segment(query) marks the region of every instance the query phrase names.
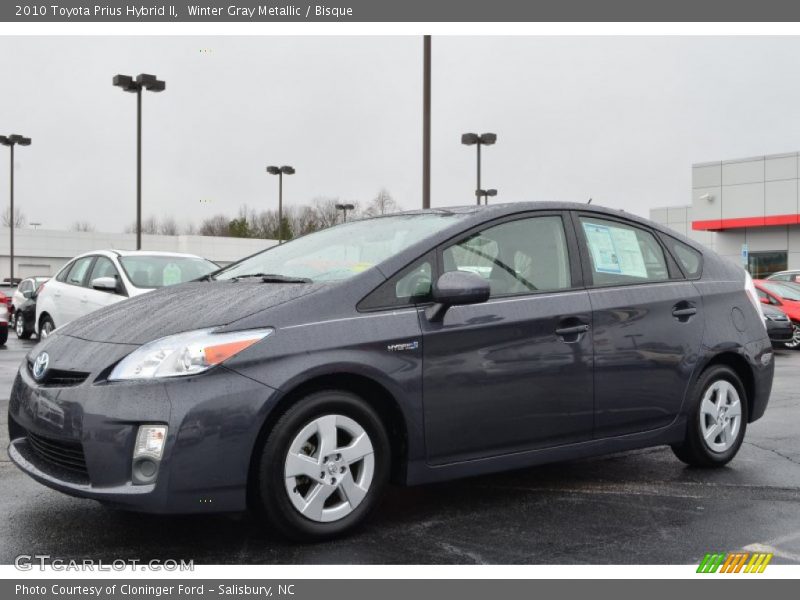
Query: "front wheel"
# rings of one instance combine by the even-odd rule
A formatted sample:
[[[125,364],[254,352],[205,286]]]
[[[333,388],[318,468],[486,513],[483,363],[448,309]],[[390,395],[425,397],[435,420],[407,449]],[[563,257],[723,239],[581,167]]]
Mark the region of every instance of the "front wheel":
[[[743,441],[747,423],[747,400],[742,383],[737,374],[729,367],[722,365],[715,365],[705,371],[694,386],[692,401],[685,439],[682,443],[672,446],[673,451],[680,460],[692,466],[709,467],[720,467],[730,462],[737,453]]]
[[[55,325],[52,319],[48,316],[44,316],[41,320],[39,331],[39,336],[41,339],[45,339],[52,333],[55,328]]]
[[[792,349],[796,349],[800,348],[800,326],[793,322],[792,325],[793,331],[792,340],[785,343],[785,347]]]
[[[359,397],[344,391],[327,391],[311,394],[294,405],[279,419],[266,439],[259,461],[257,475],[258,506],[272,526],[289,538],[302,541],[317,541],[343,535],[361,524],[377,503],[389,477],[390,463],[390,447],[386,431],[379,417],[371,407]]]
[[[15,322],[14,327],[16,335],[18,339],[29,339],[32,333],[26,325],[25,319],[22,315],[18,313],[15,318]]]

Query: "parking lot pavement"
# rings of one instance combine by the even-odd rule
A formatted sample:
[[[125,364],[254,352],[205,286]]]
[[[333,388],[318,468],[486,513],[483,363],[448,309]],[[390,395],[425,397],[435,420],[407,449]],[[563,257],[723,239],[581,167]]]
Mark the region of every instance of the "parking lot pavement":
[[[678,564],[697,563],[707,551],[774,551],[774,563],[800,563],[800,397],[800,352],[779,351],[772,398],[765,417],[749,427],[741,453],[726,469],[711,471],[687,468],[665,447],[409,489],[391,488],[382,505],[364,530],[346,539],[317,545],[291,545],[260,529],[255,519],[245,514],[212,516],[166,517],[128,513],[104,507],[93,501],[71,498],[37,484],[14,467],[7,458],[7,404],[13,376],[27,349],[35,343],[12,339],[0,351],[0,412],[2,420],[0,473],[0,563],[9,564],[18,554],[45,554],[66,559],[192,559],[198,564],[239,563],[599,563]]]

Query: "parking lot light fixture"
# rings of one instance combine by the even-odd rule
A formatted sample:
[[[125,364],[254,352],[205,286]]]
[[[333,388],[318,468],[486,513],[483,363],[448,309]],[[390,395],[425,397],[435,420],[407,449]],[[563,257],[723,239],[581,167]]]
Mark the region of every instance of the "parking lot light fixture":
[[[481,134],[471,133],[463,133],[461,139],[461,143],[468,146],[475,145],[477,148],[477,172],[476,195],[477,204],[480,205],[481,177],[481,146],[486,145],[495,145],[498,136],[494,133],[485,133]]]
[[[349,203],[341,204],[343,203],[337,203],[335,206],[336,209],[343,212],[343,223],[346,223],[347,219],[347,212],[352,211],[356,208],[353,204]]]
[[[267,166],[266,169],[267,173],[279,176],[279,191],[278,214],[278,243],[282,245],[283,237],[282,199],[282,181],[283,175],[293,175],[297,171],[291,166],[285,165],[280,167],[274,166]]]
[[[497,190],[493,189],[483,190],[485,189],[480,189],[475,191],[478,198],[478,203],[479,205],[481,196],[484,200],[484,205],[488,205],[488,197],[495,197],[497,194]]]
[[[14,150],[15,146],[27,146],[31,145],[31,138],[23,136],[19,134],[13,134],[8,136],[0,135],[0,145],[8,146],[10,150],[10,206],[9,219],[10,241],[10,273],[9,282],[13,287],[14,281],[14,231],[15,227],[14,208]]]
[[[130,76],[118,74],[113,77],[112,84],[126,92],[135,93],[137,97],[137,189],[136,246],[137,250],[141,250],[141,215],[142,211],[141,202],[141,170],[142,138],[142,91],[163,92],[166,86],[164,81],[157,79],[156,75],[140,74],[134,78]]]

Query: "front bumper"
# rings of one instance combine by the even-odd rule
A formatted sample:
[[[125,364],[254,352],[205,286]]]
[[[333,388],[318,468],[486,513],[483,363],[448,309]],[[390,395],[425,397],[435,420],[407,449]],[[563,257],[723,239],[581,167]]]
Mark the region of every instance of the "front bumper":
[[[14,383],[9,403],[9,456],[17,466],[42,484],[71,495],[94,499],[133,510],[158,513],[182,513],[236,511],[245,509],[250,458],[261,426],[269,409],[277,399],[277,393],[270,388],[220,366],[200,376],[149,382],[104,382],[93,373],[76,385],[62,385],[67,379],[55,381],[56,385],[41,385],[34,380],[27,364],[22,364]],[[147,423],[167,424],[169,429],[156,483],[141,485],[132,484],[131,477],[133,447],[138,426]],[[115,344],[100,344],[75,340],[69,343],[80,355],[83,345],[91,345],[107,366],[116,362],[113,352],[126,355],[131,348],[114,348]],[[48,342],[48,352],[53,356],[53,344]]]
[[[780,321],[766,320],[766,325],[769,338],[772,343],[786,343],[792,341],[794,328],[792,322],[788,320],[784,321]]]

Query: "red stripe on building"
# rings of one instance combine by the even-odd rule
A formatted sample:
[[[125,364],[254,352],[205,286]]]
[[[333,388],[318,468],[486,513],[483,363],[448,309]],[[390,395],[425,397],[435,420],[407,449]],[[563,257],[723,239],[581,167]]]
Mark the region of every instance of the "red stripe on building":
[[[694,221],[692,223],[692,229],[697,230],[718,231],[730,229],[749,228],[797,224],[800,223],[800,214],[789,214],[785,215],[777,215],[757,217],[751,217],[727,219],[721,219]]]

